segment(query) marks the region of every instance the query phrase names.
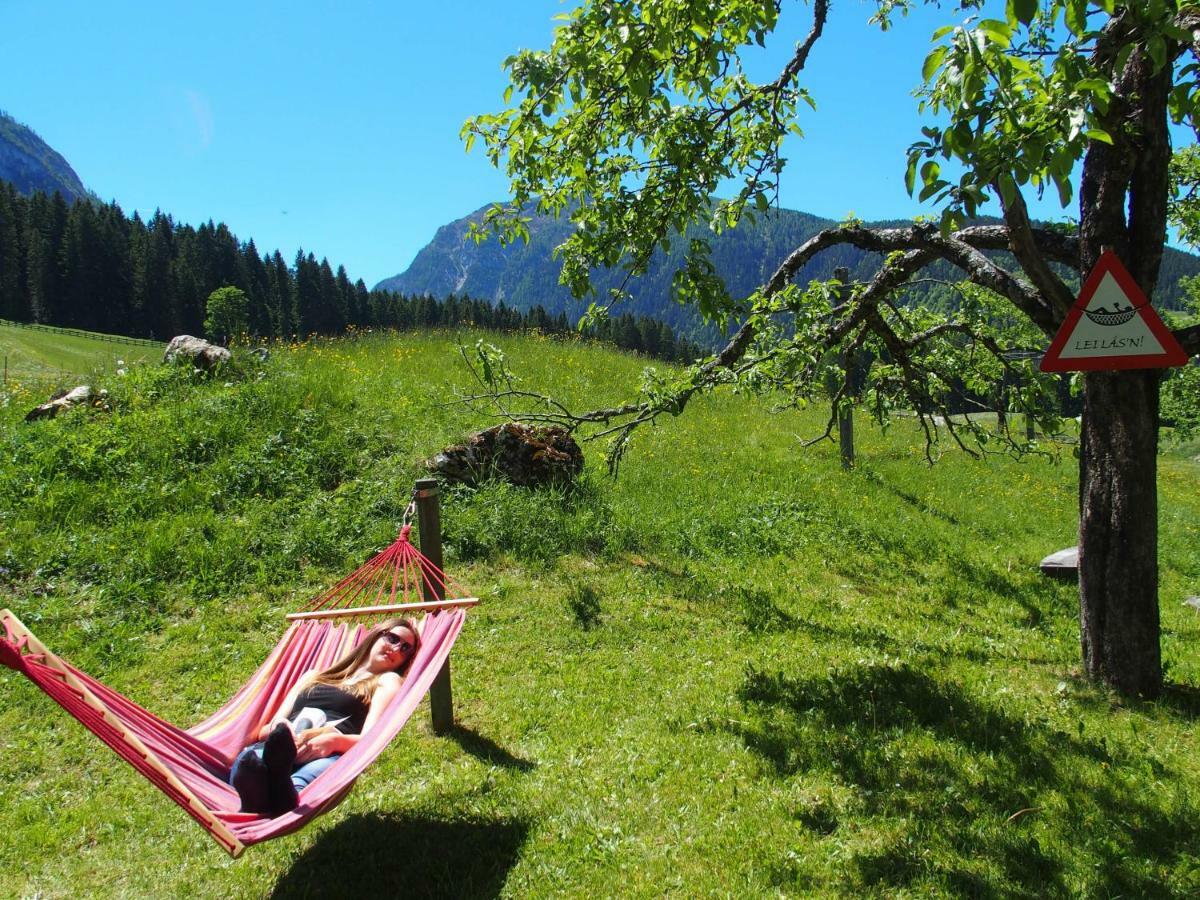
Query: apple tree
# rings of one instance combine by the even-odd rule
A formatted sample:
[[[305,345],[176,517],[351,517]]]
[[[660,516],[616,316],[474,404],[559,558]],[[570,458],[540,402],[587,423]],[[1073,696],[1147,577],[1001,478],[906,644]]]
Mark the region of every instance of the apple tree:
[[[769,279],[748,298],[732,298],[710,260],[708,235],[770,210],[785,162],[781,150],[813,100],[802,83],[805,66],[820,53],[831,2],[812,0],[800,34],[781,34],[781,0],[586,0],[563,17],[548,50],[519,52],[505,62],[511,83],[501,112],[471,119],[463,129],[511,179],[511,201],[490,210],[480,228],[507,241],[522,236],[528,211],[569,216],[576,227],[560,249],[563,282],[582,298],[592,292],[589,275],[596,267],[623,267],[631,278],[645,270],[656,248],[685,240],[686,260],[674,275],[675,298],[730,329],[727,345],[677,379],[653,378],[624,406],[575,414],[555,407],[550,415],[613,437],[616,460],[633,430],[664,415],[678,415],[695,394],[732,381],[802,398],[821,392],[828,359],[868,349],[879,359],[862,391],[837,401],[861,400],[882,417],[897,406],[916,410],[931,439],[943,427],[962,447],[989,439],[990,430],[944,417],[955,377],[1004,378],[1010,406],[1043,416],[1045,388],[1029,360],[1013,359],[1012,348],[1053,336],[1074,300],[1070,280],[1087,275],[1105,248],[1115,250],[1147,297],[1154,293],[1167,234],[1173,140],[1194,135],[1197,115],[1200,7],[1173,0],[1032,0],[932,2],[946,23],[933,34],[933,51],[912,63],[920,109],[928,118],[905,159],[909,189],[934,205],[934,219],[896,228],[869,228],[855,222],[822,232],[792,250]],[[1127,695],[1155,696],[1161,689],[1156,488],[1160,371],[1085,373],[1079,468],[1081,644],[1085,672]],[[818,254],[846,244],[881,254],[879,270],[830,315],[831,283],[796,284],[795,275]],[[897,293],[931,267],[952,267],[967,288],[955,310],[941,314],[895,302]],[[1078,231],[1039,227],[1029,218],[1026,196],[1046,192],[1077,209]],[[795,41],[777,77],[759,82],[748,76],[743,60],[753,47]],[[872,23],[885,29],[920,0],[875,0]],[[1173,332],[1188,354],[1200,353],[1200,325]],[[1003,224],[970,224],[988,202]],[[622,294],[619,288],[588,310],[593,317]]]

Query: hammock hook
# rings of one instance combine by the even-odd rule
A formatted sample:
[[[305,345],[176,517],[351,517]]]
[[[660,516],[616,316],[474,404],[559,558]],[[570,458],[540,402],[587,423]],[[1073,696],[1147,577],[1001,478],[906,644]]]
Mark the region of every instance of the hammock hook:
[[[402,519],[402,528],[409,527],[412,523],[412,518],[416,512],[416,504],[418,496],[418,490],[414,489],[411,494],[409,503],[405,509]]]

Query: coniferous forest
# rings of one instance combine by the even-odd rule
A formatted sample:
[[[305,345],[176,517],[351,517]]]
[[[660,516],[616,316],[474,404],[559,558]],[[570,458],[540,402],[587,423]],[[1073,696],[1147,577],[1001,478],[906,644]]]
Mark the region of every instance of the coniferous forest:
[[[10,183],[0,181],[0,318],[161,340],[180,334],[203,335],[208,296],[219,287],[236,286],[247,296],[246,331],[254,338],[285,338],[340,334],[351,328],[410,328],[467,325],[498,330],[532,330],[563,334],[574,330],[565,312],[552,317],[540,305],[525,311],[464,296],[407,296],[390,291],[368,290],[364,282],[302,250],[289,262],[277,251],[262,255],[252,240],[243,243],[223,224],[182,225],[160,211],[148,220],[126,216],[118,204],[82,200],[69,205],[59,193],[21,196]],[[669,326],[649,318],[622,315],[602,323],[587,336],[664,360],[689,360],[701,354],[697,346],[675,335]]]

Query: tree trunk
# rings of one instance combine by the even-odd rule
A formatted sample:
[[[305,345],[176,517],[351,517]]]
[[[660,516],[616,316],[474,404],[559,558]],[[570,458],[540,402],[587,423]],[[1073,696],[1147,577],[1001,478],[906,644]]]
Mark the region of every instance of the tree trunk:
[[[1086,374],[1080,460],[1080,612],[1083,661],[1088,676],[1104,681],[1124,695],[1157,696],[1162,686],[1158,597],[1156,472],[1160,373],[1156,369],[1120,372],[1098,372]]]
[[[1155,697],[1162,687],[1158,593],[1156,476],[1160,371],[1154,370],[1087,373],[1086,377],[1080,460],[1080,613],[1083,662],[1088,675],[1129,696]],[[1127,9],[1104,26],[1093,60],[1108,66],[1116,90],[1103,118],[1114,143],[1092,142],[1085,156],[1080,189],[1080,276],[1086,277],[1106,247],[1116,251],[1147,298],[1153,296],[1165,243],[1170,142],[1167,124],[1167,101],[1172,82],[1172,65],[1157,67],[1143,48],[1129,55],[1122,69],[1115,68],[1122,47],[1142,40],[1137,19]],[[1176,47],[1168,47],[1168,58],[1174,58]]]

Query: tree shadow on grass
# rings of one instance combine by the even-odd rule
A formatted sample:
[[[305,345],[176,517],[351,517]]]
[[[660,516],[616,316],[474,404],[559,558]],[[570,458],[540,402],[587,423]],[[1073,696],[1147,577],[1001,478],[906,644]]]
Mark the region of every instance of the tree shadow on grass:
[[[978,588],[1010,602],[1022,608],[1025,614],[1024,626],[1046,632],[1047,610],[1060,611],[1061,595],[1060,587],[1041,574],[1033,575],[1031,571],[1012,573],[1003,572],[960,555],[947,560],[962,578]]]
[[[681,565],[673,566],[659,559],[638,557],[635,565],[652,578],[655,585],[689,604],[695,603],[700,604],[708,603],[718,599],[717,595],[709,581],[702,573],[685,561]]]
[[[1200,687],[1176,682],[1166,682],[1163,687],[1161,695],[1152,700],[1117,697],[1109,693],[1101,686],[1089,685],[1095,689],[1073,695],[1074,701],[1092,710],[1106,711],[1118,708],[1127,708],[1149,717],[1159,717],[1190,722],[1200,718]],[[1079,678],[1081,684],[1088,683]]]
[[[738,585],[731,590],[732,597],[740,608],[742,623],[752,633],[768,633],[792,631],[805,625],[805,621],[781,608],[771,593],[757,588]]]
[[[1154,703],[1161,708],[1167,710],[1173,714],[1188,720],[1194,720],[1200,717],[1200,688],[1192,685],[1177,683],[1167,683],[1164,687],[1162,694]]]
[[[434,819],[417,815],[359,815],[351,816],[323,834],[276,885],[271,898],[333,898],[375,896],[450,898],[490,898],[498,896],[529,832],[528,822],[514,819]]]
[[[1040,665],[1056,665],[1061,661],[1051,654],[1041,655],[1023,654],[1015,655],[976,649],[971,647],[951,648],[943,644],[911,639],[902,642],[886,629],[861,626],[841,626],[817,621],[788,612],[777,603],[774,594],[754,588],[740,587],[730,592],[740,608],[742,624],[752,633],[805,632],[824,642],[842,642],[849,646],[866,647],[894,655],[927,654],[935,658],[951,657],[982,664],[1017,661]]]
[[[965,525],[962,521],[954,515],[938,509],[915,495],[900,488],[866,465],[860,463],[855,467],[864,479],[887,490],[899,499],[921,512],[939,519],[957,527]]]
[[[1108,744],[1104,735],[1092,740],[980,701],[957,685],[905,664],[855,666],[810,679],[750,671],[739,693],[748,711],[744,721],[727,726],[782,779],[807,774],[852,788],[853,804],[847,811],[831,807],[799,809],[797,819],[820,836],[836,834],[845,816],[859,825],[878,819],[883,840],[849,858],[848,876],[872,892],[929,891],[932,884],[956,896],[1064,895],[1072,891],[1060,847],[1070,846],[1075,872],[1091,871],[1088,893],[1105,896],[1169,897],[1175,888],[1160,876],[1163,869],[1180,866],[1200,840],[1200,823],[1184,809],[1149,793],[1132,796],[1126,787],[1142,770],[1145,761]],[[782,888],[803,880],[800,862],[781,860],[774,875]],[[1050,816],[1060,839],[1046,849],[1043,816]]]
[[[586,631],[592,630],[601,624],[602,610],[599,594],[592,585],[584,583],[575,583],[569,587],[566,599],[566,604],[576,624],[582,629]]]
[[[494,741],[472,729],[456,724],[448,734],[465,752],[490,765],[526,772],[530,771],[536,767],[536,763],[514,755]]]

